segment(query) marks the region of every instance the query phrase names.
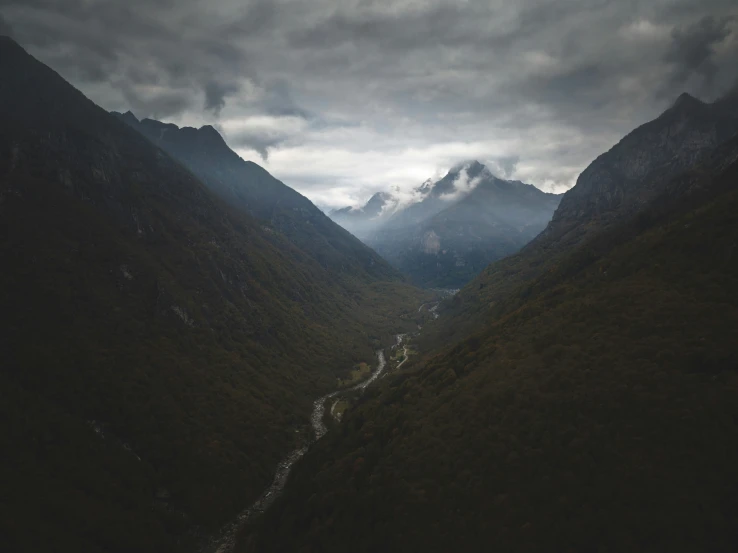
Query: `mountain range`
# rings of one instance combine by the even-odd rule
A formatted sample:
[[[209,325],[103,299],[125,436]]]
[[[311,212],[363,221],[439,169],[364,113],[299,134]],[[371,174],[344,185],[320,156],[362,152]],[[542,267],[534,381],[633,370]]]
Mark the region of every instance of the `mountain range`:
[[[673,105],[657,118],[637,128],[607,152],[598,157],[579,177],[575,186],[565,194],[551,224],[536,243],[542,245],[575,243],[593,231],[602,229],[612,221],[616,222],[632,216],[658,196],[667,191],[671,180],[675,175],[698,164],[703,157],[735,134],[738,124],[738,102],[731,94],[712,103],[705,103],[685,93],[680,95]]]
[[[498,306],[523,282],[531,282],[559,263],[561,255],[567,255],[589,238],[638,215],[658,199],[671,196],[679,197],[692,190],[675,178],[689,170],[697,170],[703,164],[724,167],[726,162],[713,161],[711,156],[738,131],[738,95],[733,91],[712,103],[705,103],[687,94],[680,95],[674,103],[657,118],[636,128],[608,151],[599,156],[582,172],[573,188],[564,194],[551,222],[544,231],[517,254],[489,266],[459,294],[448,314],[457,319],[459,336],[469,332],[487,316],[487,306]],[[699,187],[699,181],[695,181],[689,187]]]
[[[684,95],[660,117],[636,129],[583,171],[575,187],[565,194],[547,229],[516,254],[492,264],[440,308],[438,320],[425,326],[412,346],[418,351],[387,382],[344,413],[339,430],[326,438],[296,470],[287,492],[256,528],[244,530],[239,551],[284,551],[299,547],[307,551],[513,551],[731,551],[738,540],[737,427],[738,355],[735,345],[738,311],[738,139],[734,95],[709,104]]]
[[[560,198],[521,182],[498,179],[479,162],[466,162],[415,189],[415,202],[403,205],[390,194],[378,193],[363,207],[330,213],[360,240],[258,165],[240,158],[213,127],[190,128],[104,111],[8,37],[0,37],[0,441],[0,536],[7,551],[201,552],[214,549],[208,539],[230,523],[239,527],[235,553],[338,552],[556,551],[653,552],[733,551],[738,540],[738,348],[738,89],[709,104],[683,93],[662,115],[634,130],[584,169],[573,188]],[[285,487],[270,507],[239,526],[241,513],[276,479]],[[325,397],[339,385],[351,386],[377,358],[385,371],[346,396]],[[425,287],[466,285],[447,300],[407,284],[400,270]],[[284,455],[295,450],[305,454],[286,474]],[[313,415],[326,434],[315,441]]]
[[[362,209],[346,208],[329,213],[332,218],[366,242],[419,286],[454,288],[465,284],[491,262],[516,252],[545,228],[560,200],[560,196],[543,192],[531,185],[497,178],[481,163],[472,161],[457,165],[438,181],[427,181],[414,191],[415,202],[402,206],[388,193],[376,193]]]

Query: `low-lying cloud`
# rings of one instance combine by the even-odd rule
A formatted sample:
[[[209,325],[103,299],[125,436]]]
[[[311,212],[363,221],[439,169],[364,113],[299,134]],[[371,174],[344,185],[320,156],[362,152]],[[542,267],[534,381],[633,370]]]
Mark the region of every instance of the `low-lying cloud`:
[[[289,140],[297,140],[301,134],[305,132],[309,125],[308,121],[301,116],[295,115],[257,115],[237,119],[233,118],[224,121],[221,127],[230,145],[235,148],[249,148],[259,153],[263,160],[268,160],[269,150]]]
[[[676,86],[683,85],[695,76],[699,77],[701,90],[710,93],[716,77],[720,67],[716,61],[716,49],[734,32],[729,25],[736,20],[736,16],[728,15],[719,18],[709,15],[690,25],[675,27],[671,33],[672,40],[664,60],[671,65],[673,72],[669,84]]]
[[[452,192],[445,193],[440,196],[441,199],[447,201],[455,201],[467,195],[476,188],[479,184],[488,174],[484,171],[472,178],[469,177],[469,167],[465,166],[460,169],[457,176],[453,182],[453,188]]]

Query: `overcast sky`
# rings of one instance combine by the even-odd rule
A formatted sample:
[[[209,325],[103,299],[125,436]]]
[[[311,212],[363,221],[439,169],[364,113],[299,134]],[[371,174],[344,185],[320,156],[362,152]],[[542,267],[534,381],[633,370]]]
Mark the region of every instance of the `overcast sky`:
[[[684,90],[709,101],[733,85],[738,77],[738,11],[735,0],[555,0],[453,0],[0,0],[0,34],[9,34],[103,107],[185,125],[213,124],[223,132],[228,143],[246,159],[252,159],[323,207],[364,201],[372,192],[397,187],[408,189],[466,159],[479,159],[500,176],[519,179],[547,190],[562,191],[573,185],[580,170],[634,127],[659,114]]]

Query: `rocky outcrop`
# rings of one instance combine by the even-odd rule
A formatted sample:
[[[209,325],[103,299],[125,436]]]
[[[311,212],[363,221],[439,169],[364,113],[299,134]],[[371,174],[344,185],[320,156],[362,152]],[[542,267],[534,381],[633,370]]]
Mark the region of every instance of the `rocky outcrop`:
[[[611,149],[597,158],[580,175],[575,186],[565,194],[547,229],[535,243],[549,246],[568,245],[578,242],[592,231],[633,215],[664,191],[667,182],[676,175],[699,162],[703,157],[738,131],[738,113],[728,97],[711,104],[704,103],[688,94],[682,94],[672,106],[656,119],[634,130]]]

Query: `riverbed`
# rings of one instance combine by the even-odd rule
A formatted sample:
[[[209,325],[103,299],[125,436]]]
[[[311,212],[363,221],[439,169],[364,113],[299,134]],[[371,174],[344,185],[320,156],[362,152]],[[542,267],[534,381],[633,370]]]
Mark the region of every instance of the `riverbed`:
[[[324,421],[326,404],[331,399],[353,392],[362,392],[370,385],[383,375],[387,365],[383,350],[378,350],[376,354],[377,360],[377,366],[370,377],[352,387],[335,391],[320,397],[313,402],[313,408],[310,419],[311,423],[312,436],[302,445],[294,449],[278,464],[273,481],[255,502],[237,516],[235,520],[224,527],[217,536],[209,540],[207,544],[201,548],[201,553],[230,553],[234,548],[237,533],[253,516],[268,509],[285,487],[291,468],[309,449],[313,444],[327,433],[328,429]],[[437,312],[440,301],[422,304],[418,309],[418,313],[426,306],[435,320],[440,316]],[[397,334],[395,348],[399,348],[407,338],[407,334]],[[458,290],[439,290],[446,297],[454,295]],[[400,368],[407,359],[408,349],[404,343],[404,360],[395,368]],[[331,407],[335,407],[335,400]],[[418,326],[418,332],[422,327]]]
[[[235,545],[236,536],[240,528],[249,521],[251,517],[268,509],[284,488],[292,466],[308,451],[309,447],[326,434],[328,430],[324,422],[326,402],[334,397],[356,391],[362,392],[382,375],[387,365],[383,350],[378,350],[376,354],[377,358],[377,366],[369,378],[350,388],[338,390],[320,397],[313,402],[313,408],[310,419],[312,432],[312,436],[307,443],[293,450],[278,464],[273,481],[255,502],[237,516],[235,520],[222,529],[218,536],[212,539],[201,549],[201,553],[228,553],[232,551]],[[398,345],[402,340],[402,335],[397,335]]]

